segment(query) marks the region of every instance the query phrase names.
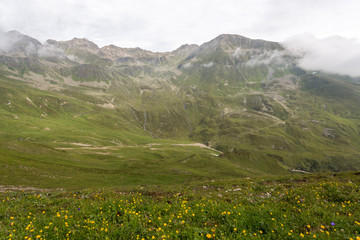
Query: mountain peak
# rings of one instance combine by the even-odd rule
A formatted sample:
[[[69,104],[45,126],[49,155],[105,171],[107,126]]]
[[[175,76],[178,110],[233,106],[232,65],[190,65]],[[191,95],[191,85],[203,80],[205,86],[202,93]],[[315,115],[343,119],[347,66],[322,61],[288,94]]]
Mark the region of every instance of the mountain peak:
[[[16,30],[11,30],[7,32],[7,34],[14,35],[23,35],[23,34]]]
[[[0,37],[1,43],[0,50],[3,51],[7,53],[11,53],[19,56],[22,55],[32,55],[36,54],[37,51],[42,45],[39,41],[33,38],[14,30],[6,32],[0,32]]]
[[[173,53],[176,53],[184,51],[193,50],[199,47],[199,45],[195,44],[184,44],[180,46],[180,47],[173,51]]]
[[[94,49],[99,49],[99,47],[93,42],[85,38],[73,38],[73,39],[66,42],[69,42],[72,46],[83,47]]]
[[[21,33],[15,30],[12,30],[5,33],[8,37],[13,38],[12,40],[21,41],[19,40],[24,41],[31,42],[35,45],[39,46],[42,45],[39,41],[34,38],[31,37],[27,35]]]
[[[93,42],[85,38],[74,38],[71,40],[64,41],[60,41],[52,40],[50,39],[45,42],[48,44],[55,45],[55,46],[60,48],[68,52],[69,50],[77,52],[78,51],[83,51],[88,52],[92,54],[96,54],[99,50],[99,47]]]
[[[108,58],[112,60],[116,60],[119,58],[130,57],[135,59],[137,58],[146,57],[150,57],[158,55],[159,54],[146,50],[142,49],[138,47],[132,48],[124,48],[111,44],[112,45],[105,46],[101,48],[100,49],[99,54],[100,56]]]
[[[238,39],[236,40],[241,39],[250,39],[248,38],[240,35],[234,34],[222,34],[218,36],[214,39],[225,40],[231,40]]]
[[[201,49],[209,48],[213,49],[220,48],[224,50],[229,50],[239,48],[244,48],[248,49],[250,48],[261,49],[265,49],[272,50],[281,48],[281,45],[279,43],[256,39],[251,39],[240,35],[234,34],[221,34],[212,40],[201,45]]]

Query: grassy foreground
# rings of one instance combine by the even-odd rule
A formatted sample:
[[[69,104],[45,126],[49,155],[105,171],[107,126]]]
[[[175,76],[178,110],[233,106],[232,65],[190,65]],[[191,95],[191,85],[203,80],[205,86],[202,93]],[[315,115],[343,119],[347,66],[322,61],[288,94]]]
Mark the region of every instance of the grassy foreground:
[[[190,186],[174,187],[145,187],[98,190],[64,191],[60,190],[8,191],[0,193],[0,231],[1,239],[166,239],[328,239],[360,239],[360,194],[359,189],[360,173],[342,173],[344,174],[296,176],[291,178],[243,179],[228,181],[214,181],[198,183]]]

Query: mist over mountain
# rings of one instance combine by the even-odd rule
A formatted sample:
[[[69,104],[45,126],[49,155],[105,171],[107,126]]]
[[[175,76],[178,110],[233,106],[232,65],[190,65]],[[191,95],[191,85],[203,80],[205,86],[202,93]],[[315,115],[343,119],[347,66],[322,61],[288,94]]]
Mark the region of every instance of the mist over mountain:
[[[30,179],[40,174],[47,181],[61,185],[61,181],[73,181],[80,170],[82,178],[92,181],[106,171],[111,182],[158,183],[166,179],[170,182],[181,182],[202,179],[274,174],[288,174],[297,171],[311,172],[360,170],[360,88],[358,76],[358,44],[350,40],[338,38],[319,40],[311,36],[290,39],[283,44],[231,34],[223,34],[201,45],[185,44],[170,52],[153,52],[138,48],[124,48],[113,45],[100,47],[86,38],[76,38],[66,41],[48,40],[43,44],[35,39],[15,31],[0,33],[0,114],[1,126],[0,155],[5,156],[1,161],[2,167],[16,176],[27,173]]]
[[[305,34],[301,35],[298,35],[288,39],[282,44],[291,52],[299,57],[299,65],[305,69],[314,70],[321,70],[327,72],[348,75],[355,77],[360,77],[360,71],[359,67],[360,59],[360,43],[353,39],[348,39],[337,36],[334,36],[323,39],[319,39],[310,34]]]

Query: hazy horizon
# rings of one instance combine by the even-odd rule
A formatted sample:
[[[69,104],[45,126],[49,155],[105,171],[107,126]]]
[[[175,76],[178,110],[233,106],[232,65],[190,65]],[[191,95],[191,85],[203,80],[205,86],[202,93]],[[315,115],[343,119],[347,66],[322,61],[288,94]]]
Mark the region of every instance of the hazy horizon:
[[[313,69],[354,76],[360,76],[360,71],[356,65],[360,60],[360,31],[354,31],[360,24],[360,19],[356,10],[360,8],[360,1],[346,0],[341,2],[333,0],[328,1],[322,0],[317,1],[303,0],[288,1],[282,0],[228,0],[224,1],[216,0],[205,1],[201,0],[194,2],[189,0],[179,1],[164,1],[160,0],[150,1],[139,0],[129,2],[124,0],[86,1],[77,1],[67,0],[59,2],[54,0],[33,0],[29,1],[21,0],[8,1],[0,0],[0,30],[5,31],[16,30],[43,42],[49,39],[65,41],[75,38],[86,38],[101,47],[112,44],[120,47],[129,48],[137,47],[155,52],[165,52],[172,51],[184,44],[201,44],[209,41],[222,34],[235,34],[254,39],[261,39],[281,43],[294,53],[300,55],[299,65],[307,69]],[[0,39],[0,45],[7,45],[6,39]]]
[[[194,2],[189,0],[179,1],[164,1],[160,0],[150,1],[139,0],[130,2],[123,0],[118,1],[112,0],[98,1],[94,0],[86,1],[77,1],[67,0],[59,2],[54,0],[33,0],[29,1],[21,0],[8,1],[0,0],[0,27],[3,31],[16,30],[22,33],[33,37],[43,42],[48,39],[67,40],[77,37],[89,39],[101,47],[107,45],[112,44],[123,47],[139,47],[143,49],[162,52],[173,50],[185,43],[192,44],[200,44],[216,37],[221,34],[236,34],[255,39],[282,42],[295,35],[309,33],[318,38],[337,36],[350,39],[360,39],[360,31],[354,31],[360,23],[357,12],[360,7],[360,2],[354,0],[338,1],[329,1],[321,0],[317,1],[303,0],[288,1],[282,0],[228,0],[224,1],[216,0],[205,1],[201,0]]]

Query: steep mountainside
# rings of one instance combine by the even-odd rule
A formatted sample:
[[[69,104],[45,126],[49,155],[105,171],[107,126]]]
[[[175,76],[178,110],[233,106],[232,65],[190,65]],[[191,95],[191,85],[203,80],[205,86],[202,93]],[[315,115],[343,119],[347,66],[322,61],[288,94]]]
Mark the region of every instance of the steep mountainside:
[[[60,186],[65,182],[87,185],[96,180],[101,185],[112,185],[140,183],[171,183],[200,179],[272,174],[286,174],[296,170],[311,172],[355,170],[360,170],[360,86],[358,79],[321,73],[307,72],[297,66],[297,58],[278,43],[251,39],[236,35],[222,35],[202,45],[184,45],[171,52],[156,53],[137,48],[122,48],[112,45],[100,48],[89,40],[76,38],[69,41],[48,40],[43,44],[32,38],[13,31],[0,34],[0,156],[0,183],[38,185]]]

